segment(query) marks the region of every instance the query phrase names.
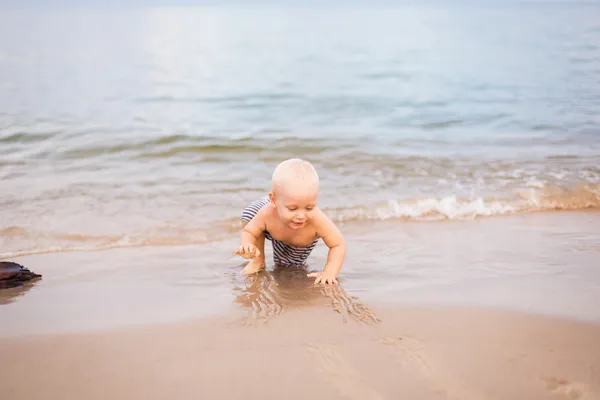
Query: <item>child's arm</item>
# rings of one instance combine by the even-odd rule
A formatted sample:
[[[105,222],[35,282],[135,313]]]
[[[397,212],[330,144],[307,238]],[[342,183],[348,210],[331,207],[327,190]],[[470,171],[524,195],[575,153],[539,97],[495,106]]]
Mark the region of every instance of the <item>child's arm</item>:
[[[266,230],[266,223],[265,210],[263,207],[249,222],[244,225],[240,235],[240,247],[232,254],[238,254],[245,258],[250,258],[260,256],[261,252],[256,246],[256,243],[261,234]]]
[[[336,225],[318,208],[313,220],[317,229],[317,235],[321,237],[329,249],[327,260],[326,264],[322,272],[308,274],[308,277],[315,277],[315,283],[333,283],[337,284],[337,277],[344,261],[346,250],[345,239]]]

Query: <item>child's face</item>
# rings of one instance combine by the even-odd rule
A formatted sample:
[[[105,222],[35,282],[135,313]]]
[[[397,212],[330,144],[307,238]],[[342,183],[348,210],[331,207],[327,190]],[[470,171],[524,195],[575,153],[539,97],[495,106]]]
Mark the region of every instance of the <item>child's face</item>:
[[[277,194],[275,203],[279,215],[283,223],[290,228],[295,230],[303,228],[311,220],[317,201],[318,193],[318,189],[310,189],[304,188],[304,190],[284,190]]]

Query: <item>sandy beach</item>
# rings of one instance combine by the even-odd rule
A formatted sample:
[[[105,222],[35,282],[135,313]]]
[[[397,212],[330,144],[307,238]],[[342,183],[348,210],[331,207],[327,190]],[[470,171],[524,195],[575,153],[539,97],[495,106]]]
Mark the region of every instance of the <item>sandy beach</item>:
[[[469,221],[425,222],[386,221],[345,223],[340,226],[348,242],[348,256],[340,276],[342,289],[368,304],[493,307],[599,323],[600,311],[596,305],[600,294],[600,276],[598,268],[600,234],[597,227],[600,222],[600,213],[592,211],[521,214]],[[266,274],[249,278],[239,275],[245,261],[230,254],[239,241],[234,232],[225,239],[200,245],[128,247],[102,251],[56,252],[11,258],[44,276],[32,285],[0,292],[0,321],[0,337],[105,330],[160,323],[174,323],[224,315],[241,310],[261,313],[260,304],[269,301],[284,309],[301,308],[330,301],[305,276],[306,270],[274,269],[270,263]],[[321,269],[327,257],[326,246],[319,244],[309,260],[309,270]],[[266,246],[267,260],[271,259],[271,246]]]
[[[349,313],[314,307],[310,309],[296,310],[271,318],[267,324],[246,325],[247,320],[238,318],[216,318],[192,323],[158,326],[97,333],[56,335],[1,340],[0,348],[4,360],[0,365],[0,384],[3,399],[195,399],[199,398],[324,399],[554,399],[599,399],[600,392],[600,326],[499,311],[453,308],[377,308],[372,310],[380,321],[366,320],[360,322]]]
[[[461,222],[406,223],[399,229],[398,222],[379,223],[376,231],[363,224],[346,224],[343,229],[353,249],[339,287],[313,287],[304,270],[273,269],[245,279],[239,275],[242,263],[223,255],[236,238],[202,247],[161,247],[116,249],[107,251],[42,254],[15,259],[45,275],[33,285],[2,293],[0,341],[2,399],[74,399],[249,398],[398,399],[600,399],[600,320],[596,306],[599,293],[597,231],[598,212],[532,214]],[[323,249],[318,249],[312,263],[322,263]],[[198,260],[214,260],[199,269]],[[380,264],[367,262],[377,254]],[[510,253],[501,250],[510,245]]]
[[[351,1],[312,2],[160,0],[79,1],[8,0],[0,11],[0,74],[0,263],[0,301],[0,400],[305,399],[414,400],[600,400],[600,1],[455,2]],[[324,268],[329,251],[322,239],[310,255],[307,268],[274,268],[271,243],[266,243],[267,270],[248,278],[240,273],[247,261],[231,254],[240,247],[240,219],[245,208],[271,191],[273,171],[290,157],[308,160],[319,174],[318,207],[343,231],[347,251],[337,287],[315,286],[307,274]],[[15,262],[43,278],[15,288]]]

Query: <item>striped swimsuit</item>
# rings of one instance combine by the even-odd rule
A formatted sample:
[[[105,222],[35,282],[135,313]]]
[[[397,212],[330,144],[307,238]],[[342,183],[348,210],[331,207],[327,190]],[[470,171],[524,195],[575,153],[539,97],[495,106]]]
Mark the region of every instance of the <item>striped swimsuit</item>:
[[[296,247],[288,245],[278,240],[272,238],[269,232],[265,231],[265,238],[271,241],[273,246],[273,258],[276,265],[295,266],[304,266],[308,257],[318,242],[319,238],[316,238],[309,246],[303,247]],[[242,214],[242,221],[249,221],[266,205],[270,203],[270,199],[268,195],[255,201],[245,208]]]

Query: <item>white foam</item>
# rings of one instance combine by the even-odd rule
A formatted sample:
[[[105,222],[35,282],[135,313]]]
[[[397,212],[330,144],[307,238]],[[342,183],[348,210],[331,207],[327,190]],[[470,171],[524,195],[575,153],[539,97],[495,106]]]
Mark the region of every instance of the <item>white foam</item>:
[[[573,190],[562,188],[554,188],[533,178],[527,187],[516,192],[512,198],[488,199],[475,195],[475,190],[469,190],[469,197],[463,198],[453,194],[438,198],[432,197],[428,198],[400,201],[392,199],[383,204],[369,206],[327,210],[327,214],[337,221],[378,219],[376,220],[399,219],[422,220],[465,220],[483,217],[521,212],[567,209],[600,208],[600,186],[589,185]]]
[[[472,219],[478,216],[487,216],[512,212],[516,211],[512,206],[495,201],[486,203],[481,197],[476,198],[472,200],[459,200],[454,194],[440,199],[430,198],[419,200],[414,203],[400,203],[394,200],[389,201],[389,210],[391,211],[387,217],[396,218],[427,219]],[[385,214],[380,212],[380,215]]]

